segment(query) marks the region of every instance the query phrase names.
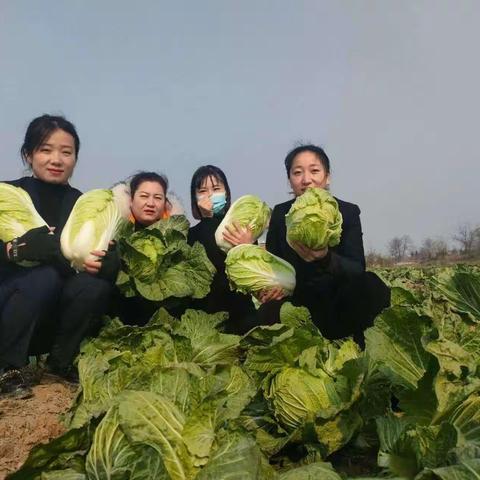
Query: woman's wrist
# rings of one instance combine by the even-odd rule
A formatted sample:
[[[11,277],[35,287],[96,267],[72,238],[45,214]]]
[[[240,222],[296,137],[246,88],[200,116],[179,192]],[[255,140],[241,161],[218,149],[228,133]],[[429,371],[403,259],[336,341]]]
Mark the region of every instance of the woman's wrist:
[[[5,244],[5,250],[7,259],[12,260],[12,242],[9,242]]]

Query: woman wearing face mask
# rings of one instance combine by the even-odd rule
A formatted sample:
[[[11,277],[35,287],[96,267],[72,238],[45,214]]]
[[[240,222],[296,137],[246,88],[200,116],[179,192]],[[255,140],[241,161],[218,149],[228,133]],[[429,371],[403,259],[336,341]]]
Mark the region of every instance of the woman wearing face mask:
[[[316,251],[298,243],[290,247],[286,240],[286,230],[285,217],[293,203],[294,199],[275,206],[272,215],[266,242],[267,250],[291,263],[296,268],[297,284],[292,299],[293,303],[308,307],[316,324],[324,336],[330,339],[336,339],[351,335],[359,342],[363,344],[363,331],[371,325],[376,315],[390,304],[390,291],[375,274],[365,271],[365,262],[360,219],[360,210],[357,205],[337,199],[343,222],[340,242],[337,246]],[[308,187],[328,189],[330,182],[330,161],[323,149],[314,145],[304,145],[294,149],[286,156],[285,165],[289,182],[295,197],[302,195]],[[282,300],[281,291],[273,290],[262,294],[261,301],[266,302]]]
[[[0,391],[13,393],[19,396],[28,396],[31,392],[25,381],[22,369],[27,363],[29,353],[44,353],[49,351],[48,364],[51,372],[72,380],[76,377],[72,364],[83,338],[95,328],[97,319],[105,312],[113,286],[116,266],[109,261],[111,257],[104,252],[92,252],[98,260],[85,262],[85,271],[78,274],[71,269],[61,253],[59,240],[62,230],[75,203],[81,192],[68,184],[75,167],[80,147],[80,141],[74,126],[63,117],[44,115],[33,120],[28,126],[21,152],[22,159],[33,174],[7,183],[26,190],[38,212],[50,227],[34,228],[23,235],[6,243],[0,242]],[[37,266],[21,267],[24,261],[36,262]]]
[[[256,323],[254,306],[249,296],[230,291],[228,280],[225,273],[225,261],[226,255],[217,245],[215,241],[215,231],[221,222],[231,203],[230,189],[224,172],[216,166],[206,165],[197,169],[192,178],[191,185],[191,203],[193,218],[200,220],[198,224],[190,228],[188,235],[188,241],[191,245],[196,241],[200,242],[205,248],[208,257],[215,267],[217,271],[212,282],[210,293],[204,298],[194,302],[194,307],[210,313],[221,311],[229,312],[229,319],[225,327],[227,331],[234,333],[243,333]],[[224,238],[233,245],[248,243],[253,243],[252,232],[235,224],[226,227]]]

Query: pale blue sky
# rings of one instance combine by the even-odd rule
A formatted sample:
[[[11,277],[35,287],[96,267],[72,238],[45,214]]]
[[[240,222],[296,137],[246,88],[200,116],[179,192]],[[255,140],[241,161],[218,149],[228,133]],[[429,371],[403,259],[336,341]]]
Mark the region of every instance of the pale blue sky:
[[[336,196],[360,205],[366,248],[384,249],[390,237],[409,233],[417,244],[426,236],[450,236],[460,222],[480,223],[478,133],[480,69],[477,50],[480,43],[480,2],[475,0],[281,1],[92,1],[52,1],[0,0],[0,138],[1,178],[8,179],[22,174],[18,151],[28,122],[41,113],[63,113],[77,126],[82,142],[79,162],[71,184],[81,189],[105,187],[141,168],[163,171],[188,208],[188,188],[192,172],[200,165],[212,162],[225,170],[235,197],[248,193],[258,194],[272,206],[289,198],[283,162],[286,153],[300,139],[324,145],[333,165],[332,191]]]

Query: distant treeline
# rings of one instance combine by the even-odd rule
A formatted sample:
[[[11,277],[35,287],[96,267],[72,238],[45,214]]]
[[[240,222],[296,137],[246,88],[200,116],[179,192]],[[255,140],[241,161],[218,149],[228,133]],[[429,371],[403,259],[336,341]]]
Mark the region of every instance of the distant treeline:
[[[480,225],[472,226],[469,224],[461,224],[451,236],[448,242],[445,238],[425,238],[419,246],[414,243],[409,235],[397,236],[392,238],[388,243],[388,254],[382,254],[374,250],[368,251],[366,256],[367,266],[391,266],[406,263],[454,263],[463,262],[480,261]]]

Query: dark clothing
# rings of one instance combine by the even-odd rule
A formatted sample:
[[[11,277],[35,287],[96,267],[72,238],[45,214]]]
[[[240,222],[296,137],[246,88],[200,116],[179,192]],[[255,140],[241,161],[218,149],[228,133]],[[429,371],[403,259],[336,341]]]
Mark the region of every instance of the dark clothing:
[[[105,311],[108,305],[108,295],[112,288],[109,282],[85,273],[75,274],[61,254],[59,246],[58,259],[49,264],[32,267],[22,267],[4,260],[0,267],[0,367],[21,367],[26,364],[29,353],[46,353],[52,347],[49,361],[61,367],[68,366],[78,352],[79,346],[94,320]],[[81,192],[71,186],[48,184],[32,177],[25,177],[8,183],[23,188],[29,194],[36,209],[49,226],[56,227],[55,235],[58,239],[72,209]],[[6,248],[2,242],[0,248]]]
[[[57,270],[50,266],[41,266],[30,268],[23,268],[12,265],[11,274],[0,282],[0,366],[22,367],[26,363],[32,338],[35,330],[39,330],[40,336],[47,329],[51,336],[51,327],[50,323],[61,292],[62,280]],[[45,343],[38,340],[37,343]]]
[[[119,317],[123,324],[142,326],[146,325],[153,315],[160,307],[160,302],[151,301],[143,297],[139,296],[126,297],[116,288],[115,288],[108,315],[112,317]]]
[[[244,333],[257,324],[255,308],[250,296],[231,291],[225,271],[225,261],[226,255],[217,245],[215,241],[215,232],[222,220],[224,216],[219,217],[215,216],[210,218],[204,218],[196,225],[190,228],[188,234],[188,243],[191,245],[197,241],[203,245],[206,251],[208,257],[216,269],[209,294],[205,297],[194,301],[194,308],[200,309],[210,313],[225,311],[229,313],[229,318],[225,326],[227,332],[240,334]]]
[[[318,261],[306,262],[289,246],[286,240],[286,228],[285,217],[294,201],[293,200],[277,205],[273,210],[266,242],[267,250],[292,264],[296,272],[296,287],[291,300],[295,305],[303,305],[310,309],[313,320],[327,338],[334,339],[352,335],[358,341],[363,342],[363,331],[372,324],[376,315],[390,303],[390,291],[375,274],[365,271],[365,262],[359,206],[336,199],[343,218],[342,231],[340,242],[337,246],[329,248],[327,255]]]
[[[67,370],[78,353],[81,341],[87,336],[96,335],[101,325],[101,316],[107,311],[113,287],[112,283],[106,280],[98,278],[85,272],[81,272],[68,278],[64,283],[59,305],[59,321],[56,328],[56,332],[48,361],[53,366],[59,370]]]

